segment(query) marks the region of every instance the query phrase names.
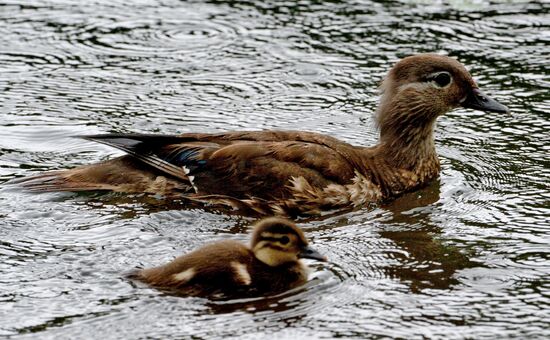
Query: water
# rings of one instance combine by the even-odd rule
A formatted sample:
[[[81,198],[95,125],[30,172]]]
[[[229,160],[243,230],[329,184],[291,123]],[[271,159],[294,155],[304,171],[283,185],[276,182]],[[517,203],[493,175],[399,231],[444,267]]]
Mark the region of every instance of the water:
[[[115,150],[70,136],[107,132],[183,133],[272,128],[323,132],[355,144],[372,145],[377,137],[372,116],[377,103],[376,88],[388,68],[399,58],[417,52],[441,52],[457,57],[466,64],[485,91],[512,109],[512,115],[486,114],[460,109],[440,118],[435,139],[442,163],[441,177],[428,187],[385,205],[302,224],[314,245],[331,259],[331,263],[315,265],[308,285],[275,297],[224,301],[174,297],[125,280],[121,274],[132,267],[157,265],[213,239],[232,238],[245,241],[250,219],[177,206],[153,197],[63,193],[31,194],[5,189],[0,192],[0,335],[12,338],[124,338],[299,337],[322,338],[345,337],[550,338],[550,166],[549,74],[550,4],[532,1],[354,1],[342,2],[288,1],[58,1],[0,0],[0,181],[98,161],[120,154]]]

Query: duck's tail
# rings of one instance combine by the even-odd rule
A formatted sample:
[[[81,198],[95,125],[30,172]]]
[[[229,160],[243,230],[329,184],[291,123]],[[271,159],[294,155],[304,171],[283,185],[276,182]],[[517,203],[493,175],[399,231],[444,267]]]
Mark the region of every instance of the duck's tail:
[[[72,169],[46,172],[36,175],[15,180],[9,183],[33,192],[71,191],[75,192],[84,191],[109,191],[131,193],[147,193],[171,196],[175,193],[187,192],[193,189],[189,185],[179,180],[159,175],[154,169],[130,156],[123,156],[101,163],[83,166]]]
[[[105,190],[113,190],[103,183],[94,183],[90,181],[76,180],[74,178],[74,169],[69,170],[50,171],[10,181],[6,184],[18,187],[30,192],[43,192],[66,191],[82,191]]]

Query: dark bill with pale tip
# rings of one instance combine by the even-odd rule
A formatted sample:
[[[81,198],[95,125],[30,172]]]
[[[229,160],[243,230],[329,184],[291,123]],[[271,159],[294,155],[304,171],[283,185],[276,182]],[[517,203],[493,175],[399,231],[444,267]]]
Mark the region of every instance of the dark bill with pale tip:
[[[509,108],[493,99],[485,94],[480,90],[478,88],[474,88],[462,104],[463,107],[487,112],[506,113],[510,113]]]
[[[309,246],[305,246],[307,247],[302,248],[301,252],[298,255],[299,258],[305,258],[312,259],[325,262],[327,261],[327,257],[323,255],[316,250],[309,247]]]

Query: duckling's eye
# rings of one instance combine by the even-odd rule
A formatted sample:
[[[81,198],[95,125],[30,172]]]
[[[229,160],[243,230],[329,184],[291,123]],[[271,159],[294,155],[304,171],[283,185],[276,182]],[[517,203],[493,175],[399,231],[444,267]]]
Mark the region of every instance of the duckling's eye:
[[[284,236],[280,238],[279,243],[283,245],[287,244],[290,240],[289,237],[285,236]]]
[[[429,77],[429,80],[433,81],[439,87],[444,87],[451,83],[452,78],[450,74],[447,72],[440,72],[434,74]]]

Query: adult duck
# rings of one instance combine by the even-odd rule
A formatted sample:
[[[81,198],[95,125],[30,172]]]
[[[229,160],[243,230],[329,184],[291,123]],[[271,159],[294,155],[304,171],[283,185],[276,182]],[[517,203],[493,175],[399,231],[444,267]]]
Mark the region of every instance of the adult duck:
[[[438,117],[455,108],[462,107],[490,112],[507,113],[508,108],[487,96],[480,90],[465,67],[455,59],[435,54],[420,54],[401,59],[390,71],[381,85],[382,94],[376,116],[380,137],[377,145],[369,147],[355,146],[326,135],[301,131],[252,131],[211,134],[201,133],[189,133],[178,135],[112,134],[83,137],[126,151],[127,155],[104,162],[71,169],[45,173],[24,180],[23,185],[33,191],[74,191],[103,190],[119,192],[160,194],[194,201],[227,205],[236,209],[262,214],[293,215],[316,214],[329,209],[361,206],[371,202],[379,202],[422,187],[439,174],[440,166],[434,142],[434,128]]]

